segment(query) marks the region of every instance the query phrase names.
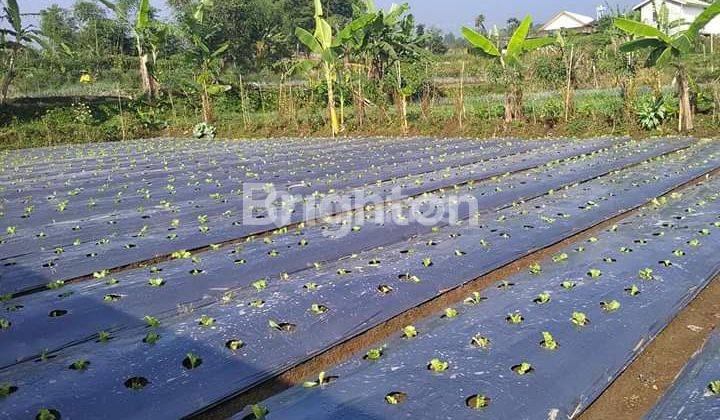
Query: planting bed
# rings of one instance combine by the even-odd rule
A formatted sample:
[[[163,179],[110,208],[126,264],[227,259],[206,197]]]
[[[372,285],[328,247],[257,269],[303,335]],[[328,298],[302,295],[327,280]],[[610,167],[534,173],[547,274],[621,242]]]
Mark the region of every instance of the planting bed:
[[[705,344],[701,352],[699,352],[685,368],[672,387],[652,411],[647,415],[647,419],[708,419],[720,417],[720,332],[716,331]]]
[[[517,418],[572,414],[588,405],[621,370],[718,269],[720,181],[706,175],[720,169],[720,148],[714,142],[683,140],[499,141],[365,139],[355,141],[189,142],[157,141],[98,146],[93,153],[72,148],[51,149],[59,163],[47,168],[48,149],[5,155],[2,228],[15,227],[0,245],[0,293],[6,293],[0,314],[0,393],[0,415],[14,418],[33,417],[42,409],[53,409],[64,417],[172,418],[216,411],[280,375],[452,291],[513,262],[573,237],[577,241],[558,262],[544,260],[528,274],[511,278],[437,317],[416,323],[419,335],[411,340],[393,337],[367,360],[360,358],[368,349],[328,373],[340,378],[308,389],[293,389],[264,403],[276,418],[353,416],[373,418],[432,413],[456,418],[471,414],[465,400],[480,392],[489,398],[488,415]],[[354,202],[350,207],[326,209],[304,224],[299,213],[290,214],[284,226],[249,226],[242,223],[242,184],[250,180],[307,195],[358,191],[377,199],[373,208]],[[432,226],[403,222],[417,216],[431,217],[441,200],[473,200],[478,207],[460,205],[456,221]],[[589,240],[573,236],[616,217],[618,227]],[[573,311],[585,312],[592,322],[581,329],[570,322]],[[550,331],[560,347],[550,351],[541,347],[542,331]],[[491,339],[489,351],[468,344],[476,332]],[[58,212],[59,196],[78,203]],[[510,325],[505,318],[520,310],[522,323]],[[658,198],[687,183],[693,184],[668,198]],[[547,290],[549,303],[532,302]],[[558,286],[565,280],[575,280],[573,289]],[[641,294],[623,294],[636,283]],[[85,205],[89,196],[97,197],[97,206]],[[388,195],[394,187],[401,187],[400,195]],[[26,205],[38,204],[27,217]],[[380,204],[393,205],[375,214]],[[586,358],[592,348],[598,357]]]

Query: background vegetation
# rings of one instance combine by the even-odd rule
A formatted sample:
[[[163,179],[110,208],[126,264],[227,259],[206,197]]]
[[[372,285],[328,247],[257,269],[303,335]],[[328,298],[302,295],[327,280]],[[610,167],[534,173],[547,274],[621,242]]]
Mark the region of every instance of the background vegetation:
[[[233,137],[361,135],[510,136],[593,136],[606,134],[659,135],[689,130],[700,137],[714,134],[720,126],[719,62],[712,39],[700,37],[682,51],[682,67],[687,79],[678,79],[678,61],[656,63],[646,60],[656,44],[629,49],[622,44],[643,38],[613,24],[617,16],[637,22],[638,16],[619,10],[599,21],[593,33],[539,34],[531,21],[510,18],[504,28],[487,28],[481,14],[472,29],[505,55],[516,33],[527,42],[542,42],[508,68],[507,63],[467,40],[417,23],[406,5],[378,11],[369,1],[349,0],[170,0],[172,18],[161,20],[145,0],[79,0],[68,10],[55,6],[43,10],[35,27],[12,0],[5,0],[0,76],[7,85],[7,97],[0,106],[0,149],[157,136],[208,136]],[[678,82],[686,83],[695,126],[679,127]],[[667,35],[678,22],[663,22],[663,9],[657,11],[659,31]],[[508,119],[506,92],[513,91],[514,110]]]

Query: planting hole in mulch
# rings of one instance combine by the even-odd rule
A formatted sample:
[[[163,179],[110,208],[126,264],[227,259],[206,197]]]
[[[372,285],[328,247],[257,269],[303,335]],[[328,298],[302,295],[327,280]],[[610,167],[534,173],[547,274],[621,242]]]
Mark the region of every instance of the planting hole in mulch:
[[[135,390],[139,390],[145,388],[149,383],[148,379],[147,379],[143,377],[133,377],[128,379],[124,382],[124,386],[129,389]]]

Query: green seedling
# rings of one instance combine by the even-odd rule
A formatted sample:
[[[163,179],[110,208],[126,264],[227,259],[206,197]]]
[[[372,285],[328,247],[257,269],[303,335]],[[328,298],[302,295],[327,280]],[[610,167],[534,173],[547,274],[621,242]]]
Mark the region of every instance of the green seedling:
[[[490,402],[489,398],[485,396],[480,394],[476,394],[466,399],[466,405],[470,408],[474,410],[480,410],[485,408],[489,406]]]
[[[625,289],[625,290],[628,294],[632,296],[636,296],[640,294],[640,289],[635,285],[630,286],[630,287]]]
[[[551,295],[547,292],[543,292],[538,295],[533,301],[535,303],[539,304],[543,304],[548,303],[551,299]]]
[[[101,331],[98,333],[98,337],[97,342],[104,343],[106,343],[112,338],[110,333],[109,333],[105,331]]]
[[[580,312],[573,312],[571,320],[573,324],[577,325],[578,326],[585,326],[590,323],[590,321],[584,313]]]
[[[10,383],[9,382],[5,382],[5,383],[0,384],[0,398],[4,398],[17,391],[18,388]]]
[[[506,321],[511,324],[520,324],[524,321],[524,317],[518,312],[510,314],[506,317]]]
[[[148,315],[147,315],[142,319],[144,319],[148,327],[155,328],[160,326],[160,321],[156,318],[152,316]]]
[[[539,263],[535,262],[536,263],[532,263],[529,267],[529,272],[532,274],[539,274],[542,270],[541,266]]]
[[[192,257],[192,253],[188,251],[184,250],[180,250],[172,253],[171,256],[172,259],[189,259]]]
[[[12,324],[11,323],[11,322],[6,319],[2,318],[0,318],[0,330],[6,330],[10,328]]]
[[[319,373],[317,381],[307,381],[303,383],[303,387],[308,388],[313,388],[317,387],[322,388],[331,382],[337,379],[337,377],[331,376],[327,376],[325,371]]]
[[[65,282],[62,280],[56,280],[46,285],[47,288],[51,290],[55,290],[61,288],[65,285]]]
[[[437,358],[433,358],[429,363],[427,367],[431,371],[439,373],[439,372],[443,372],[449,368],[449,362],[441,360]]]
[[[365,360],[379,360],[383,355],[383,349],[381,348],[375,348],[368,350],[364,357]]]
[[[394,290],[393,289],[391,286],[382,284],[384,285],[379,285],[377,289],[381,294],[385,295],[390,293]]]
[[[558,343],[556,342],[550,332],[542,332],[543,339],[541,343],[542,347],[543,347],[550,350],[554,350],[558,347]]]
[[[613,312],[619,309],[620,309],[621,305],[617,300],[613,300],[611,301],[604,301],[600,303],[601,306],[604,311],[609,312]]]
[[[81,359],[74,362],[70,365],[69,369],[79,371],[83,371],[87,369],[90,364],[90,362],[86,360],[82,359]]]
[[[512,370],[519,375],[524,375],[530,373],[534,370],[531,364],[527,362],[523,362],[520,364],[512,367]]]
[[[481,335],[482,334],[475,334],[471,339],[470,344],[474,347],[485,349],[487,349],[490,345],[490,339]]]
[[[329,311],[329,308],[323,305],[319,304],[312,304],[310,308],[311,312],[316,315],[320,315],[325,313]]]
[[[203,327],[208,327],[212,326],[215,322],[215,319],[211,317],[206,315],[202,315],[200,319],[198,321],[198,325],[202,326]]]
[[[708,389],[712,395],[720,396],[720,380],[714,380],[716,381],[711,381],[708,385]]]
[[[261,291],[267,287],[267,281],[264,279],[260,279],[252,283],[252,285],[257,291]]]
[[[557,263],[565,261],[569,258],[568,254],[564,253],[560,253],[552,257],[553,261]]]
[[[562,287],[567,290],[569,290],[573,289],[576,285],[577,284],[573,281],[565,281],[561,283],[561,287]]]
[[[148,284],[153,287],[160,287],[165,285],[165,280],[159,277],[149,278]]]
[[[151,345],[156,343],[160,339],[160,335],[153,331],[149,331],[143,339],[142,341],[147,344]]]
[[[232,351],[236,351],[244,347],[244,343],[242,340],[234,339],[235,340],[230,340],[226,342],[226,347]]]
[[[643,280],[653,280],[654,278],[653,274],[653,270],[650,268],[644,268],[639,271],[639,278]]]
[[[416,337],[418,334],[418,332],[414,326],[410,325],[404,327],[402,331],[403,333],[403,338],[409,339],[412,338]]]
[[[195,369],[195,368],[199,367],[202,363],[202,359],[198,356],[191,352],[187,354],[185,359],[184,359],[182,363],[185,368],[189,370]]]
[[[476,305],[480,303],[487,298],[483,298],[479,292],[473,292],[470,296],[464,299],[463,303],[469,305]]]
[[[458,312],[456,309],[452,308],[446,308],[444,311],[443,316],[441,317],[451,319],[456,317],[458,316]]]
[[[588,276],[592,278],[598,278],[602,276],[602,274],[601,270],[592,268],[594,269],[590,269],[587,273]]]
[[[407,394],[400,392],[399,393],[398,391],[389,393],[385,396],[385,400],[388,404],[393,405],[398,405],[404,403],[407,397]]]

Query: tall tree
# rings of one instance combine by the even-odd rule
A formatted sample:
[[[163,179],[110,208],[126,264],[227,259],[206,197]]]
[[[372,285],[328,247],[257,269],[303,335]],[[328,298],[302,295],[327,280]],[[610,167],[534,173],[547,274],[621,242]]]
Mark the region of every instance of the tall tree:
[[[476,16],[474,25],[476,30],[480,33],[482,34],[486,34],[487,30],[485,25],[486,21],[486,18],[484,14],[481,13]]]
[[[5,4],[3,8],[4,17],[10,25],[10,29],[0,28],[0,44],[4,50],[8,51],[8,56],[4,75],[0,87],[0,104],[5,104],[10,86],[17,73],[17,60],[21,51],[26,48],[28,44],[38,39],[37,33],[33,28],[31,24],[27,26],[23,25],[22,19],[17,0],[5,0]]]
[[[555,40],[549,37],[528,39],[529,32],[532,24],[532,18],[528,15],[518,26],[504,49],[500,49],[487,37],[468,27],[464,27],[460,30],[465,38],[484,55],[492,59],[502,70],[503,83],[506,87],[505,112],[505,120],[508,123],[523,117],[523,104],[522,83],[523,77],[522,58],[527,53],[552,44]]]
[[[637,21],[624,18],[616,18],[615,23],[617,28],[635,37],[635,39],[624,44],[619,48],[622,52],[631,53],[647,49],[651,50],[645,63],[648,67],[661,66],[668,66],[673,68],[675,72],[677,93],[679,100],[679,131],[684,132],[693,130],[694,126],[690,89],[692,81],[687,70],[687,60],[690,55],[695,52],[700,38],[700,31],[712,20],[720,14],[720,0],[718,0],[705,9],[686,30],[681,30],[671,35],[657,28]]]

